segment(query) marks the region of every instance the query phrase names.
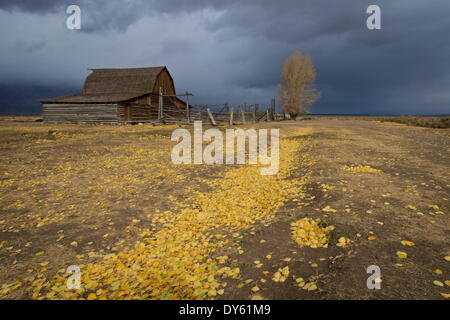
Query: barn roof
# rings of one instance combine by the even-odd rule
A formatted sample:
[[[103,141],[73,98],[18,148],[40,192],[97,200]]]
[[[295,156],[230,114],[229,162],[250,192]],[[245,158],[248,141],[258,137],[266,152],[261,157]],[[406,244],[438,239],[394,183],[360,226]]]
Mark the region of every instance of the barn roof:
[[[52,98],[41,101],[43,103],[116,103],[123,102],[142,96],[142,94],[112,94],[77,94]]]
[[[135,68],[129,68],[89,69],[93,72],[86,78],[81,94],[52,98],[41,101],[43,103],[116,103],[125,101],[151,93],[156,93],[155,84],[159,74],[164,70],[168,69],[164,66],[157,67]]]
[[[157,76],[167,67],[163,66],[157,67],[137,68],[115,69],[91,69],[93,72],[86,78],[82,92],[83,94],[126,93],[136,93],[140,94],[153,92]]]

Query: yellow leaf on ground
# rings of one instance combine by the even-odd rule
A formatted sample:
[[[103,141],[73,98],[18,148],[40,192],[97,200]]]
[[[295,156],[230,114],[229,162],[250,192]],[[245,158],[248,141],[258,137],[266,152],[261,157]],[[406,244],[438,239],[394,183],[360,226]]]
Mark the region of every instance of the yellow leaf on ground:
[[[209,290],[207,294],[209,295],[207,296],[213,297],[217,295],[217,291],[214,289],[210,289],[212,290]]]
[[[303,290],[312,291],[317,289],[317,284],[316,286],[315,282],[309,282],[305,284],[302,288]]]
[[[434,279],[433,284],[437,286],[444,287],[444,285],[441,281],[435,280]]]
[[[359,165],[355,166],[345,166],[341,167],[341,169],[346,171],[358,173],[381,173],[382,171],[383,170],[376,169],[369,166],[366,166]]]
[[[313,291],[317,289],[317,285],[316,284],[312,284],[307,290],[309,291]]]
[[[344,237],[340,237],[337,244],[335,245],[339,247],[344,247],[350,243],[352,241],[348,238]]]
[[[327,212],[335,212],[338,210],[331,208],[331,207],[327,205],[327,206],[322,209],[322,211]]]
[[[88,295],[87,300],[92,300],[96,299],[96,294],[92,293]]]

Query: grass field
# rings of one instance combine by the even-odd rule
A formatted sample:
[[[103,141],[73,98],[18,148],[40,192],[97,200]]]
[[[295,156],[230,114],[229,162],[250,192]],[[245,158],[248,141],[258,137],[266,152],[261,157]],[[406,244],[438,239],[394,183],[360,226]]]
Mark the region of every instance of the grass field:
[[[383,117],[377,118],[377,121],[387,122],[391,122],[405,124],[411,126],[416,126],[432,128],[450,128],[450,117],[446,116],[438,117],[426,117],[404,116],[399,117]]]
[[[0,297],[4,299],[362,299],[441,299],[450,297],[450,266],[449,175],[450,131],[351,118],[312,117],[309,121],[288,121],[256,124],[254,128],[281,128],[281,170],[276,176],[261,176],[257,167],[240,165],[175,165],[170,161],[171,133],[177,126],[109,126],[53,125],[36,122],[1,121],[0,180]],[[292,223],[304,218],[318,219],[320,227],[335,227],[327,236],[325,246],[314,248],[299,245],[292,237]],[[81,289],[68,289],[66,268],[75,264],[81,268]],[[366,285],[370,264],[381,268],[381,290],[369,290]]]
[[[363,120],[381,122],[385,122],[402,124],[410,126],[414,126],[431,128],[435,128],[446,129],[450,128],[450,116],[339,116],[338,119],[353,120]],[[337,117],[322,115],[324,116],[306,116],[302,118],[303,120],[320,119],[328,119],[337,118]]]

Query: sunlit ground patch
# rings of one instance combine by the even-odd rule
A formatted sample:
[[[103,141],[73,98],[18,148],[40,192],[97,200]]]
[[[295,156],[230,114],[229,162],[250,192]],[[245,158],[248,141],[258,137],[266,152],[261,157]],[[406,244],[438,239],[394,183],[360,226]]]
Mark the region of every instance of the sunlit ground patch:
[[[369,166],[364,166],[361,165],[357,166],[345,166],[341,167],[341,169],[346,171],[360,173],[381,173],[382,171],[383,170],[376,169]]]
[[[126,248],[119,252],[107,255],[96,262],[80,266],[82,273],[82,284],[79,290],[68,290],[66,285],[67,277],[64,269],[50,279],[41,276],[33,280],[33,288],[32,297],[40,299],[176,299],[202,299],[213,298],[224,293],[227,285],[226,278],[239,278],[240,270],[235,266],[227,264],[227,260],[217,254],[237,245],[242,231],[259,222],[266,223],[274,219],[277,209],[289,200],[301,197],[305,180],[291,178],[292,171],[302,164],[302,157],[306,154],[300,152],[308,144],[307,139],[282,139],[280,149],[280,169],[277,175],[264,176],[260,174],[259,165],[249,165],[227,170],[222,178],[211,180],[212,192],[196,193],[184,203],[179,205],[182,209],[176,214],[164,215],[165,222],[161,229],[154,233],[149,232],[132,247]],[[289,134],[299,137],[293,131]],[[164,214],[156,214],[156,219]]]

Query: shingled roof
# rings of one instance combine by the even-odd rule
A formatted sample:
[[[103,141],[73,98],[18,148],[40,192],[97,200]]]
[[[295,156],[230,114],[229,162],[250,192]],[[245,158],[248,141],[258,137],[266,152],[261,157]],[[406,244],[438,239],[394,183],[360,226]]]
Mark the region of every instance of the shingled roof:
[[[151,93],[156,93],[155,84],[159,74],[167,68],[165,66],[138,68],[114,69],[89,69],[93,72],[86,78],[81,94],[52,98],[41,101],[43,103],[116,103],[129,100]]]
[[[135,94],[77,94],[52,98],[41,101],[43,103],[102,103],[115,103],[124,102],[141,96],[144,94],[139,94],[133,93]]]

